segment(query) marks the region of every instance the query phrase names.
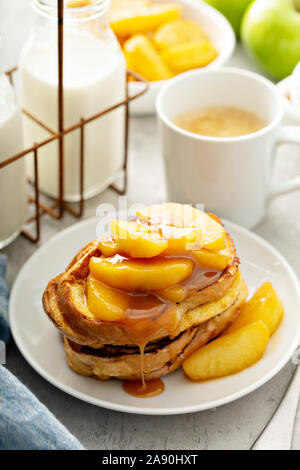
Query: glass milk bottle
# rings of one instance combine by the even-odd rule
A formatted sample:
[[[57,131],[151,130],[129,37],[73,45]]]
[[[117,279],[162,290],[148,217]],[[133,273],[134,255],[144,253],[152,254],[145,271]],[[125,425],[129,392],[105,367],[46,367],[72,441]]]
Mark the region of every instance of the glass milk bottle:
[[[0,249],[12,242],[20,232],[27,215],[27,203],[26,180],[25,159],[23,158],[0,169]],[[0,163],[23,150],[23,142],[20,113],[15,100],[14,92],[6,76],[0,73]]]
[[[125,61],[119,44],[108,24],[106,16],[111,0],[87,0],[64,1],[64,125],[65,129],[77,123],[80,119],[89,117],[124,100],[126,96],[126,72]],[[37,15],[35,29],[24,48],[19,61],[21,95],[24,108],[54,132],[58,132],[58,63],[57,40],[57,0],[33,0],[33,5]],[[84,176],[85,198],[91,197],[105,189],[112,183],[123,166],[125,113],[123,106],[107,115],[85,126],[85,163]],[[80,142],[80,129],[64,136],[64,198],[69,201],[79,201]],[[58,141],[54,141],[39,150],[40,189],[55,198],[58,194]],[[49,137],[49,133],[27,117],[24,117],[24,134],[26,147]],[[32,166],[28,171],[33,174]]]

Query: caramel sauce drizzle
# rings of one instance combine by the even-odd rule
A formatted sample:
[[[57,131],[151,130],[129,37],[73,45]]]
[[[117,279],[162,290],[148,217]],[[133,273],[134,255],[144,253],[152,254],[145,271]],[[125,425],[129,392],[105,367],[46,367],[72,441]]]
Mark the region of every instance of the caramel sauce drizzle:
[[[140,350],[141,381],[125,381],[123,385],[124,390],[132,395],[140,397],[148,397],[157,395],[164,390],[164,383],[159,379],[155,380],[145,381],[144,358],[146,353],[144,347],[162,333],[166,336],[175,337],[178,333],[177,329],[179,320],[176,314],[176,302],[167,299],[155,291],[151,291],[139,293],[130,293],[121,291],[129,300],[124,319],[115,322],[124,326],[126,329],[132,342],[138,346]],[[194,264],[194,269],[190,277],[177,286],[184,288],[184,297],[181,301],[186,299],[193,294],[207,287],[212,284],[221,276],[222,272],[200,266],[194,259],[190,253],[186,252],[179,255],[168,256],[160,255],[154,258],[144,259],[145,264],[153,262],[154,259],[163,259],[186,258],[191,259]],[[161,232],[165,226],[176,226],[177,216],[167,216],[163,217],[160,213],[158,222],[155,217],[149,219],[145,224]],[[116,260],[125,259],[131,259],[120,254],[115,255]],[[135,219],[136,223],[142,223],[139,219]],[[218,218],[214,216],[216,221],[221,222]]]
[[[142,380],[134,381],[123,381],[123,389],[129,394],[136,397],[141,398],[148,398],[156,396],[162,393],[165,388],[164,384],[161,379],[155,379],[147,382],[143,384]]]
[[[149,395],[148,393],[151,381],[145,382],[144,359],[146,345],[152,341],[158,334],[172,337],[176,337],[176,330],[178,326],[178,319],[176,313],[176,302],[171,301],[163,298],[155,291],[132,293],[121,291],[124,295],[128,296],[128,306],[124,318],[116,322],[125,327],[132,342],[138,346],[140,350],[141,381],[136,381],[134,390],[134,385],[123,385],[126,391],[137,396],[142,396],[141,386],[145,393],[143,396],[153,396],[152,392],[153,384]],[[194,269],[190,277],[178,285],[184,287],[185,299],[196,292],[201,290],[213,283],[221,276],[221,272],[219,271],[201,267],[193,260],[194,264]],[[176,258],[188,258],[193,259],[190,254],[185,253],[182,255],[177,255]],[[154,258],[144,260],[145,263],[150,263]],[[160,259],[165,258],[175,258],[175,256],[170,256],[166,257],[159,257]],[[163,389],[161,385],[158,388],[162,393]],[[119,253],[115,258],[120,260]]]

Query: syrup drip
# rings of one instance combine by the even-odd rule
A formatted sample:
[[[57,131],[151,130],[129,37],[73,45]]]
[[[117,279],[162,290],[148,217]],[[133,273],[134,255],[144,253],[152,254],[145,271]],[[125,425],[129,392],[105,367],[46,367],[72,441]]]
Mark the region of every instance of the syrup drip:
[[[156,396],[162,393],[165,388],[164,384],[161,379],[157,379],[153,380],[147,381],[143,383],[141,380],[135,381],[123,381],[123,389],[129,394],[136,397],[143,398],[148,398]]]
[[[145,381],[144,370],[144,360],[145,344],[143,345],[139,345],[140,355],[140,363],[141,371],[142,385],[142,389],[145,390],[147,389],[147,386]]]

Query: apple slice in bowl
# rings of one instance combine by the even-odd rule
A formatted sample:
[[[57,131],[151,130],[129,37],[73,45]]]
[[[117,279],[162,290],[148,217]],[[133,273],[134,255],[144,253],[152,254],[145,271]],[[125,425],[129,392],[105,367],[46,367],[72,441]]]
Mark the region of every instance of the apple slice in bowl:
[[[230,24],[226,18],[214,8],[204,2],[192,0],[175,0],[181,6],[182,12],[181,18],[190,19],[201,27],[217,51],[218,55],[211,63],[203,67],[203,71],[208,68],[219,67],[225,64],[231,56],[235,47],[235,34]],[[130,106],[131,113],[136,114],[154,114],[155,110],[155,100],[160,88],[169,80],[163,80],[159,81],[154,81],[150,82],[148,91],[142,96],[133,101]],[[138,82],[133,81],[129,83],[129,93],[133,95],[142,89],[143,85]],[[161,4],[166,3],[166,0],[151,0],[155,4]]]

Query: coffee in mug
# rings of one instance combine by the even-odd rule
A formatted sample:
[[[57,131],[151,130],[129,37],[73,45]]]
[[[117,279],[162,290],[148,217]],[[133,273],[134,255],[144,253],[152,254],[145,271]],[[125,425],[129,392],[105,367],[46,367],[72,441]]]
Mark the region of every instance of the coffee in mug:
[[[176,125],[185,130],[200,135],[215,137],[234,137],[249,134],[257,131],[261,129],[267,124],[254,113],[239,108],[224,106],[215,106],[213,107],[209,107],[202,110],[192,110],[184,113],[177,117],[174,122]]]

